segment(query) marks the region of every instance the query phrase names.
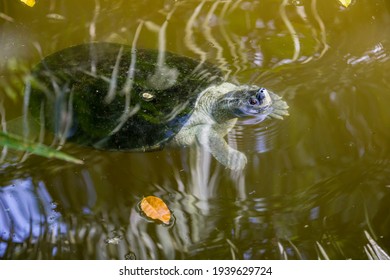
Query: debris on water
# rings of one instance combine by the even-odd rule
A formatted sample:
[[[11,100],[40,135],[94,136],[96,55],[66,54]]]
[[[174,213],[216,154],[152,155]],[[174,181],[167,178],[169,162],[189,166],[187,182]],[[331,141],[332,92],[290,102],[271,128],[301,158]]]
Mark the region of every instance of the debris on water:
[[[125,260],[136,260],[136,256],[135,253],[131,252],[127,253],[125,256]]]
[[[151,93],[147,92],[143,92],[145,93],[142,93],[142,98],[146,101],[152,101],[155,97],[155,95]]]
[[[343,6],[347,8],[351,3],[351,0],[339,0],[339,1]]]
[[[19,0],[22,2],[27,5],[27,6],[32,7],[36,4],[35,1],[36,0]]]
[[[171,217],[171,213],[168,207],[163,200],[157,197],[153,196],[148,196],[143,198],[140,204],[140,208],[147,217],[151,219],[160,221],[167,225],[170,223]]]
[[[113,236],[115,237],[105,239],[105,243],[108,244],[118,245],[123,238],[124,237],[117,235],[119,236]]]

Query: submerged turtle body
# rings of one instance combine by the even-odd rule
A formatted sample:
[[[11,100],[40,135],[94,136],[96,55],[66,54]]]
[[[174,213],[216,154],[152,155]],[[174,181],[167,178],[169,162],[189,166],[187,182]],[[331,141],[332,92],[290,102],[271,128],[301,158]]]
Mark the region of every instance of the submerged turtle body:
[[[40,119],[40,123],[51,130],[60,142],[70,141],[94,147],[99,149],[137,151],[146,151],[163,148],[168,142],[178,145],[190,145],[197,143],[209,150],[219,162],[232,169],[241,169],[245,166],[246,158],[244,154],[229,147],[223,138],[234,125],[238,117],[250,116],[261,120],[268,116],[280,118],[287,113],[288,106],[280,97],[258,86],[236,85],[223,81],[220,70],[215,66],[171,53],[153,50],[133,49],[129,46],[109,43],[93,43],[71,47],[50,55],[42,60],[34,69],[31,76],[30,109],[33,115]]]
[[[158,65],[159,53],[155,50],[133,50],[129,46],[107,43],[96,43],[80,45],[68,48],[48,56],[35,67],[32,74],[31,109],[34,115],[38,115],[43,104],[45,112],[44,123],[60,137],[67,140],[101,149],[118,150],[147,150],[160,148],[178,132],[191,115],[196,99],[200,92],[211,84],[220,81],[220,70],[210,65],[200,65],[197,61],[167,52],[163,53],[165,63]]]

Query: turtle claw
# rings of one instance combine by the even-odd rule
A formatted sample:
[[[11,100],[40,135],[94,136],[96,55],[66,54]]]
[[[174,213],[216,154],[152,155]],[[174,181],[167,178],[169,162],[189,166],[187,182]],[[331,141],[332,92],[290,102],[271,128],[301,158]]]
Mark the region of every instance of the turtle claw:
[[[288,110],[289,106],[288,105],[285,101],[283,101],[281,97],[273,93],[270,93],[273,101],[272,108],[273,109],[271,113],[267,116],[270,118],[273,118],[282,120],[284,116],[288,116],[289,115]]]
[[[236,150],[231,149],[229,153],[229,158],[227,164],[225,162],[224,165],[226,166],[230,169],[234,171],[238,171],[243,170],[246,165],[247,161],[247,157],[243,153]]]
[[[278,120],[283,120],[283,116],[278,114],[272,113],[270,115],[269,113],[269,118],[280,119]]]

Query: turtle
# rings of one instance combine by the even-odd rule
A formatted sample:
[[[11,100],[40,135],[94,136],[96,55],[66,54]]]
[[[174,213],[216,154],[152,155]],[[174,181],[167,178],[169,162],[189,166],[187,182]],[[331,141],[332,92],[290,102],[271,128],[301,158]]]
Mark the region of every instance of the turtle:
[[[267,118],[281,119],[288,114],[288,105],[281,97],[267,89],[256,85],[240,85],[225,80],[221,70],[213,64],[170,52],[151,49],[143,49],[121,44],[106,42],[95,42],[72,46],[51,54],[44,58],[32,69],[27,87],[29,95],[29,111],[38,121],[41,127],[52,132],[53,138],[61,143],[69,141],[103,150],[144,152],[160,150],[167,146],[183,146],[200,145],[212,154],[216,160],[226,167],[233,170],[243,170],[247,161],[245,154],[229,146],[224,138],[234,126],[238,118],[252,118],[259,122]]]

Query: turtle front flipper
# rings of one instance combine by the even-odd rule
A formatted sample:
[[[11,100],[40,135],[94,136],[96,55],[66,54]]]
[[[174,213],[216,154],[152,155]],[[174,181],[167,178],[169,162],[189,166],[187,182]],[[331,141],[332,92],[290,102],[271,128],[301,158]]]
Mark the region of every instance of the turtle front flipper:
[[[214,130],[212,126],[208,125],[203,125],[198,127],[198,131],[196,135],[197,140],[200,145],[205,148],[222,164],[228,168],[232,170],[243,170],[247,162],[247,158],[244,154],[230,147],[222,137]]]

